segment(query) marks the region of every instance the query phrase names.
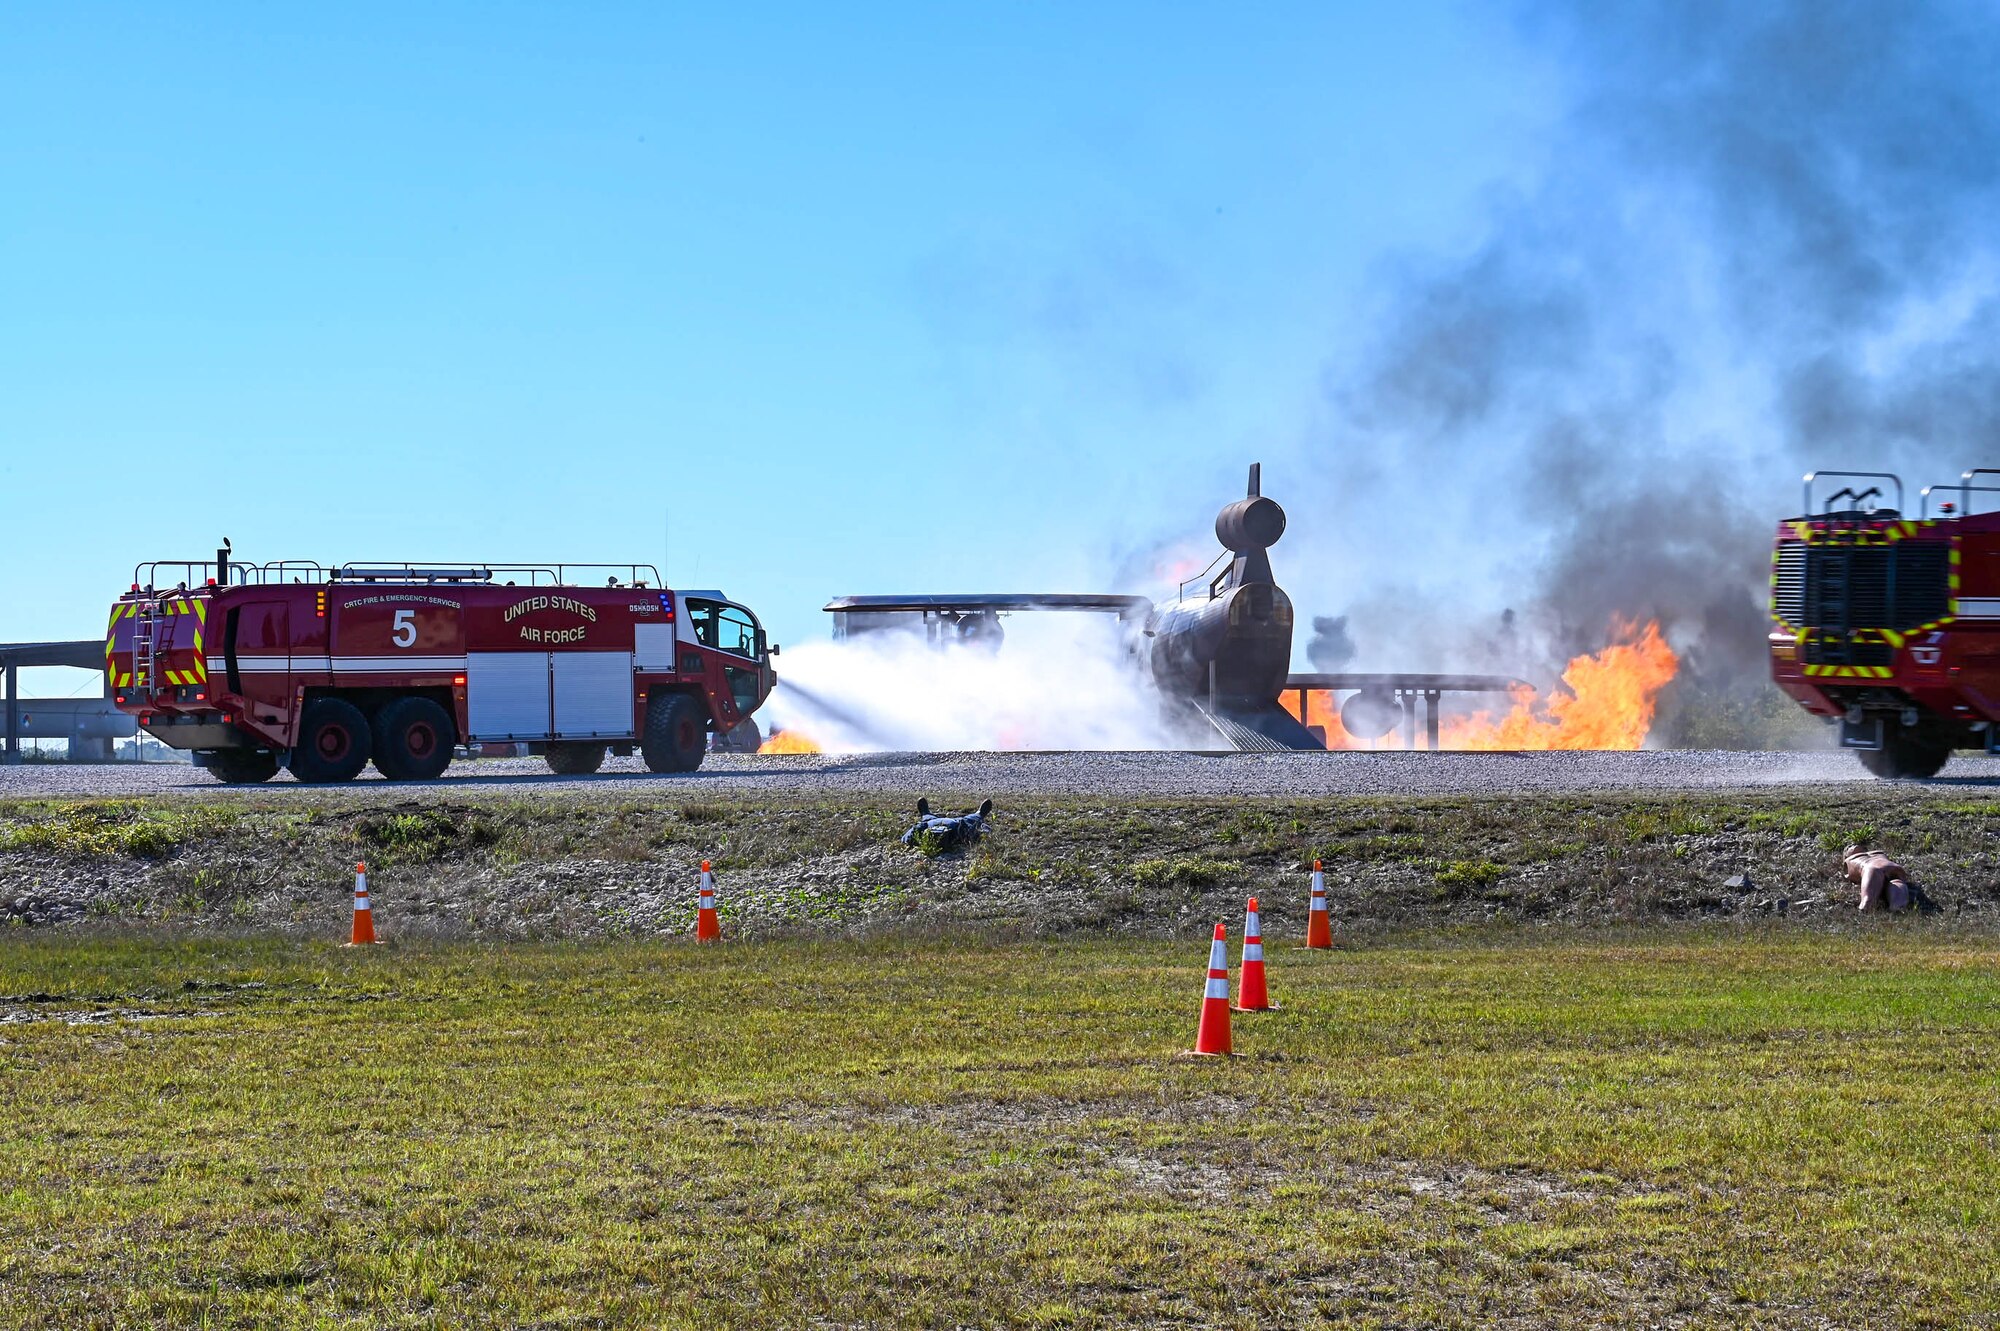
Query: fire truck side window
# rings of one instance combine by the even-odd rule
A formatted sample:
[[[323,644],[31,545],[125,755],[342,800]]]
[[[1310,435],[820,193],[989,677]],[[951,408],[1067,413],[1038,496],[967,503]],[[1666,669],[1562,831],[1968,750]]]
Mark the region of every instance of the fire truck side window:
[[[754,659],[757,654],[757,627],[747,612],[738,607],[702,600],[689,600],[684,603],[688,618],[697,639],[703,646]]]
[[[713,602],[689,599],[683,601],[683,610],[698,642],[705,647],[714,648],[716,644],[716,614],[719,607]]]
[[[721,650],[749,658],[755,659],[757,630],[754,623],[746,612],[734,606],[726,606],[721,608],[717,617],[718,645]]]

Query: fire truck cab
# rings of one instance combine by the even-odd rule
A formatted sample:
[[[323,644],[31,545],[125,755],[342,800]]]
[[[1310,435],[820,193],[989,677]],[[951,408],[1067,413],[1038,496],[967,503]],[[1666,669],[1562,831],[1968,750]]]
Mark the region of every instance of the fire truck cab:
[[[2000,511],[1974,513],[1977,497],[2000,489],[1975,483],[1981,476],[2000,476],[2000,469],[1971,469],[1953,483],[1923,488],[1918,518],[1907,518],[1902,480],[1892,473],[1819,472],[1806,475],[1803,515],[1780,522],[1773,553],[1770,647],[1773,680],[1809,711],[1839,726],[1841,745],[1856,750],[1867,769],[1884,778],[1928,778],[1942,769],[1955,749],[2000,752]],[[1844,483],[1814,506],[1816,485]],[[1894,488],[1894,504],[1885,504],[1884,485]]]
[[[229,783],[264,782],[285,766],[302,782],[337,782],[355,778],[370,761],[390,780],[427,780],[440,776],[459,748],[490,743],[524,744],[561,774],[597,771],[608,752],[640,752],[653,772],[692,772],[703,760],[709,733],[732,730],[756,712],[775,683],[771,647],[754,614],[717,591],[671,591],[650,565],[469,565],[355,564],[327,567],[311,561],[234,562],[226,542],[213,562],[157,562],[139,565],[130,590],[113,605],[106,637],[106,672],[115,702],[151,734]]]

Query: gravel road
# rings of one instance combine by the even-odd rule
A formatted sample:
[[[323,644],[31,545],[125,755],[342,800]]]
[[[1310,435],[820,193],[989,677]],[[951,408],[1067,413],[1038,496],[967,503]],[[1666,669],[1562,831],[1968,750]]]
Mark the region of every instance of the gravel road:
[[[601,773],[586,777],[555,777],[539,758],[457,762],[443,780],[412,788],[456,792],[596,791],[627,797],[672,793],[929,794],[950,799],[980,795],[1260,796],[1489,794],[1621,790],[1703,790],[1873,781],[1852,754],[1754,752],[1686,751],[1489,753],[1365,752],[1212,755],[1168,752],[944,753],[784,756],[711,755],[699,773],[656,777],[635,759],[610,759]],[[303,789],[284,775],[266,786],[229,788],[185,764],[80,766],[34,764],[0,769],[0,797],[187,794],[228,796],[242,789],[277,792]],[[1931,788],[2000,783],[2000,762],[1979,755],[1958,755]],[[372,770],[350,786],[317,788],[379,798],[383,789]]]

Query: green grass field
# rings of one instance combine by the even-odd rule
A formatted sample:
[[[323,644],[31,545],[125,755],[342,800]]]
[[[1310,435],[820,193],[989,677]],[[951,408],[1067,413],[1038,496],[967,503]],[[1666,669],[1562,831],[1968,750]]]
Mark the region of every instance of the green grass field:
[[[1278,1013],[1237,1018],[1237,1060],[1190,1060],[1206,944],[1153,942],[442,946],[350,950],[279,942],[15,937],[0,949],[0,1321],[9,1326],[1070,1326],[1967,1324],[2000,1315],[2000,1091],[1993,1066],[2000,988],[1990,941],[1923,941],[1894,926],[1848,939],[1683,933],[1549,941],[1503,931],[1318,955],[1271,947]]]

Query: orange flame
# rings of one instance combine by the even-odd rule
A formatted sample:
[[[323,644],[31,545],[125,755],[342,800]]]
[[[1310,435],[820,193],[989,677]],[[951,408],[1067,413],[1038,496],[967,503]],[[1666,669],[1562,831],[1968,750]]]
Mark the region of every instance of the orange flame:
[[[759,747],[758,754],[816,754],[824,752],[819,744],[801,732],[787,729],[774,731]]]
[[[1365,743],[1357,740],[1345,731],[1331,692],[1320,689],[1303,690],[1306,701],[1304,713],[1300,713],[1298,700],[1302,691],[1297,689],[1286,689],[1281,696],[1281,705],[1305,726],[1323,728],[1327,750],[1339,750],[1370,747]]]
[[[1446,721],[1441,730],[1441,748],[1467,750],[1628,750],[1642,747],[1652,724],[1661,690],[1675,677],[1679,659],[1661,635],[1657,621],[1640,626],[1622,622],[1614,626],[1614,642],[1602,651],[1573,658],[1561,676],[1569,692],[1553,692],[1539,708],[1532,693],[1517,693],[1510,711],[1496,719],[1486,712]]]

